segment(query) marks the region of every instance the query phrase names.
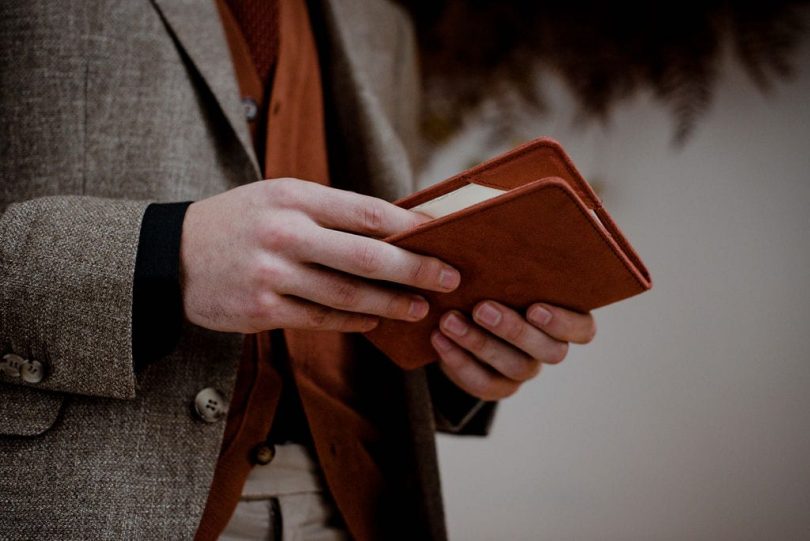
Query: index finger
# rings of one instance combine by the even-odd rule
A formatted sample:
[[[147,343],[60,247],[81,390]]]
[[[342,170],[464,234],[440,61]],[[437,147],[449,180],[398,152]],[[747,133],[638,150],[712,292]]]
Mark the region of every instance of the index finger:
[[[458,271],[435,257],[420,255],[376,239],[340,231],[321,228],[314,242],[297,244],[296,253],[302,260],[319,264],[354,275],[379,280],[383,280],[433,291],[446,292],[453,290],[459,285],[460,275]]]
[[[307,195],[298,205],[318,224],[324,227],[376,237],[384,237],[408,230],[432,218],[399,207],[381,199],[348,191],[328,187],[308,182]]]

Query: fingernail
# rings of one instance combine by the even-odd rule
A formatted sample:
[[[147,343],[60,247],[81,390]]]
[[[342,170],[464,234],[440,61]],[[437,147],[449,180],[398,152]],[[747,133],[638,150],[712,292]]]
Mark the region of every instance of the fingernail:
[[[463,336],[467,332],[468,328],[466,323],[456,314],[452,314],[443,320],[443,328],[452,334],[459,336]]]
[[[537,325],[547,325],[551,321],[552,317],[552,313],[547,309],[541,305],[536,305],[531,308],[527,315],[529,320],[533,323]]]
[[[408,318],[412,320],[419,320],[423,318],[427,314],[429,310],[429,306],[427,302],[423,299],[421,297],[417,297],[411,301],[408,312]]]
[[[449,268],[445,268],[440,271],[439,282],[440,286],[444,289],[450,290],[455,289],[459,285],[460,279],[460,274],[456,270]]]
[[[480,306],[476,312],[477,318],[483,323],[488,326],[494,327],[501,321],[502,317],[501,311],[496,308],[495,306],[490,303],[485,303]]]
[[[445,352],[451,349],[452,343],[444,336],[439,332],[433,332],[433,344],[435,345],[436,349],[442,352]]]

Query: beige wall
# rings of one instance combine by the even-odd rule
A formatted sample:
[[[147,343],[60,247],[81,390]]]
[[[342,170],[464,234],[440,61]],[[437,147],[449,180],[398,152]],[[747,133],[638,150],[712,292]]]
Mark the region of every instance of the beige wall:
[[[526,126],[527,134],[552,136],[565,146],[586,177],[600,178],[604,203],[649,266],[655,283],[653,292],[596,312],[600,333],[592,346],[574,348],[564,364],[546,368],[542,376],[504,403],[488,440],[440,438],[440,457],[452,540],[638,540],[810,539],[810,45],[798,57],[798,78],[763,97],[735,66],[726,68],[713,106],[683,150],[670,146],[671,124],[666,113],[642,98],[622,106],[608,127],[575,128],[570,101],[554,81],[546,81],[554,112]],[[423,184],[442,178],[465,166],[485,148],[480,126],[473,126],[434,157],[423,174]]]

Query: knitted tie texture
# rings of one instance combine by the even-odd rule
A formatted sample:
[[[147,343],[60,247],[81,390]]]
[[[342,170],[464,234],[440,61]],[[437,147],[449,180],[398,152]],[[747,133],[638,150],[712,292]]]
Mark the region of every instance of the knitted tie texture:
[[[258,74],[262,83],[266,85],[278,54],[278,0],[226,0],[227,4],[243,33]]]

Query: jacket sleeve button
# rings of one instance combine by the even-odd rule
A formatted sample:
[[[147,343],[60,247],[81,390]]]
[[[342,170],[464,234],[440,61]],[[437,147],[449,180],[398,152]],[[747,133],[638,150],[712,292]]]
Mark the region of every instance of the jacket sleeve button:
[[[23,358],[18,355],[12,353],[8,353],[2,357],[2,362],[0,362],[0,373],[1,373],[14,378],[18,378],[21,374],[20,370],[25,361]]]
[[[202,421],[209,423],[213,423],[225,417],[227,410],[227,405],[225,400],[221,393],[214,388],[208,387],[198,392],[194,401],[194,408],[197,415]]]
[[[42,362],[35,360],[26,360],[20,368],[20,374],[23,381],[34,384],[41,382],[43,380],[45,371]]]

